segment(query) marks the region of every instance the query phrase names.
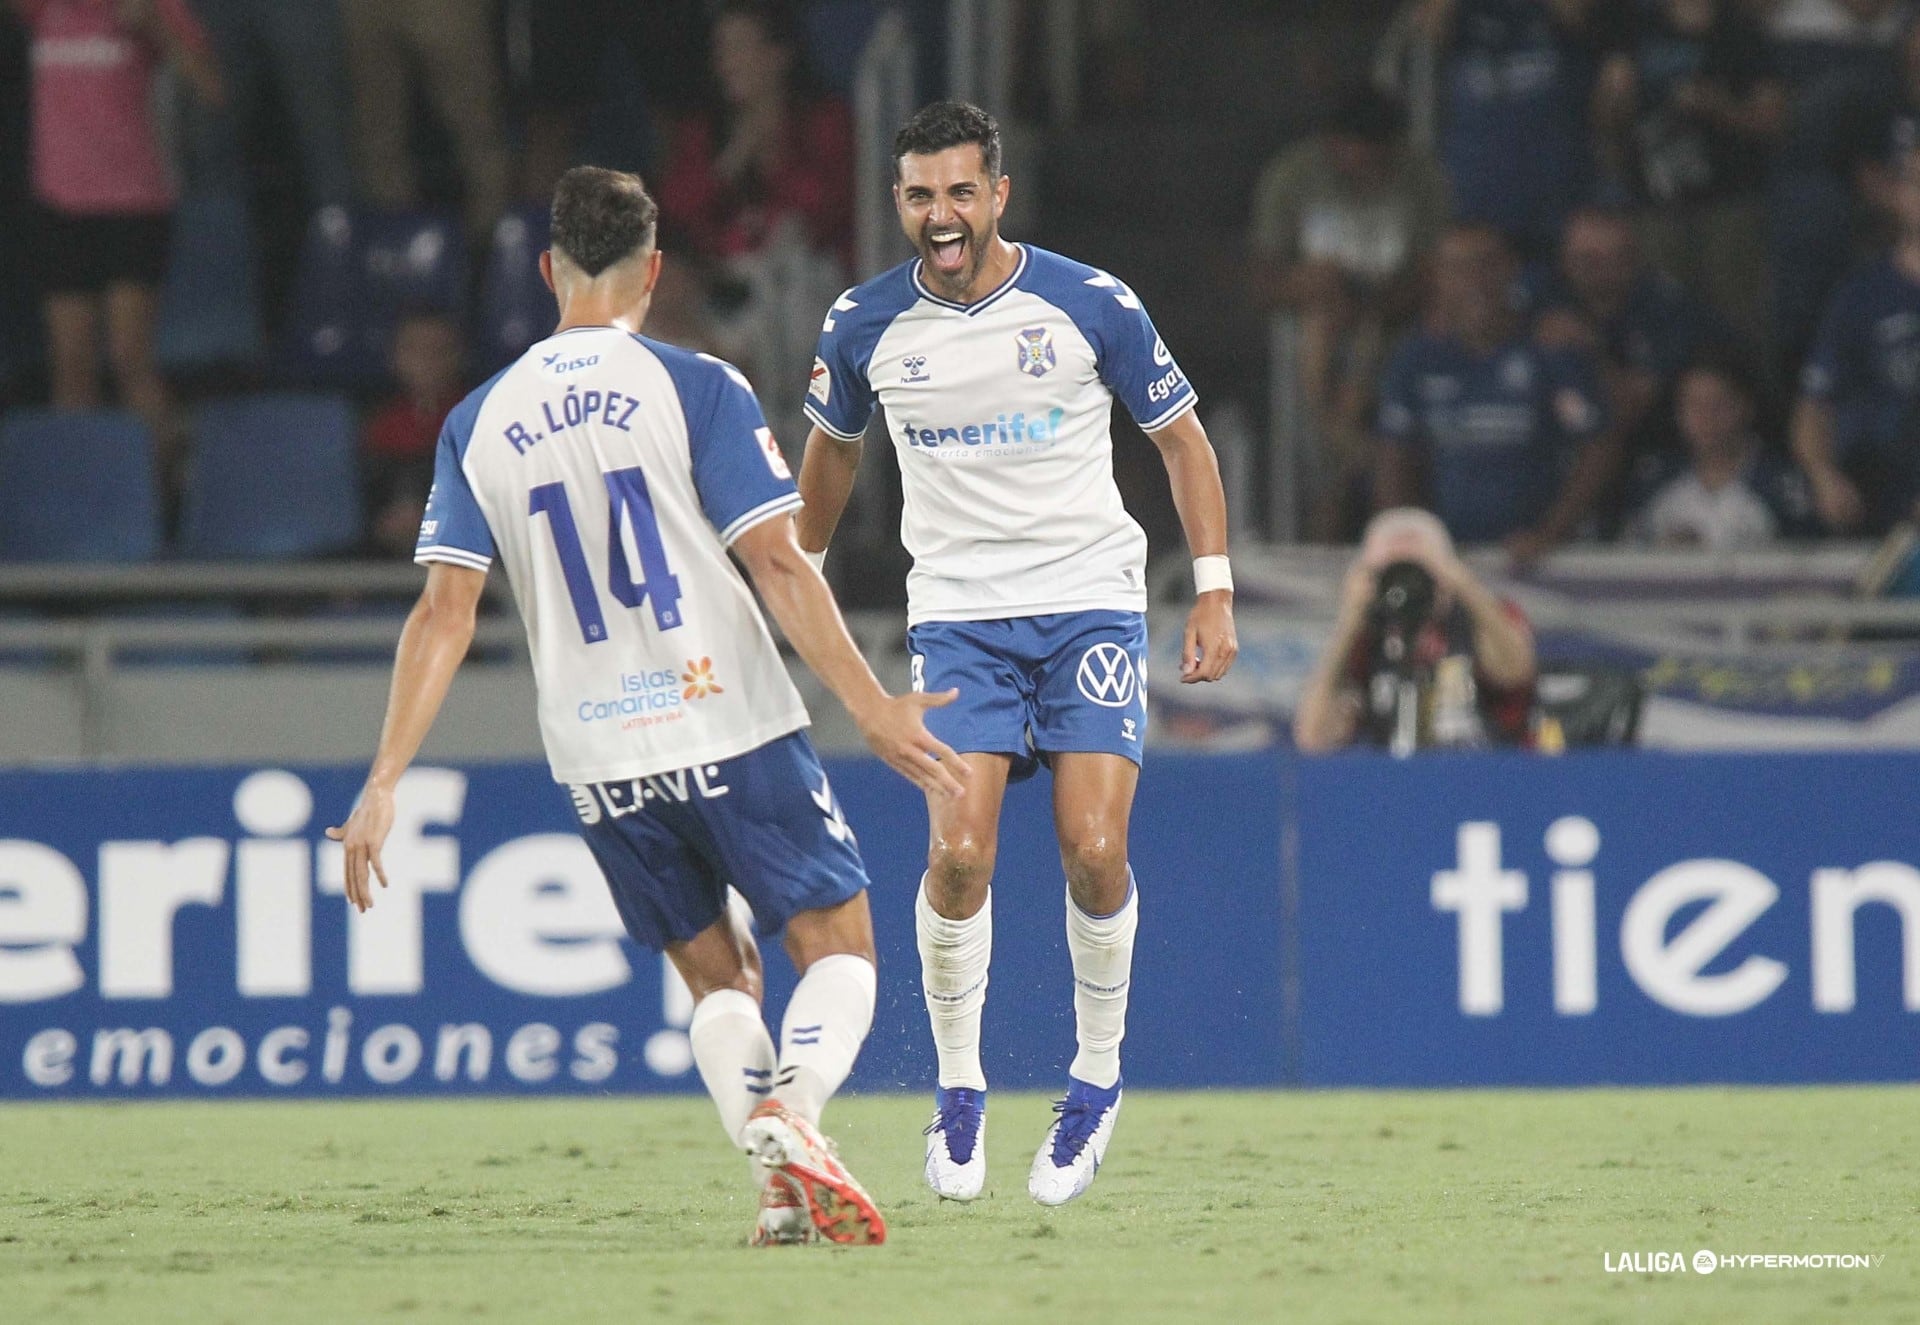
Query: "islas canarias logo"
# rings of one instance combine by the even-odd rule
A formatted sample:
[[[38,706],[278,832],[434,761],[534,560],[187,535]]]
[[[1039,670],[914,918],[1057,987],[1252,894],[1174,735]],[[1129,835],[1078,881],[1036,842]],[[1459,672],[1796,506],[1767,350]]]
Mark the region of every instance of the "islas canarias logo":
[[[712,661],[708,656],[697,661],[688,660],[680,678],[685,684],[683,698],[690,701],[724,693],[724,689],[715,678]]]

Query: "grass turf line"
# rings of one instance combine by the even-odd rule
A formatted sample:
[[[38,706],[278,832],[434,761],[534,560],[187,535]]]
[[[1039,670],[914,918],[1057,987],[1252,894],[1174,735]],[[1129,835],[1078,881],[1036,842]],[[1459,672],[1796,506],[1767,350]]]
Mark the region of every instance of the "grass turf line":
[[[1473,1320],[1670,1321],[1920,1319],[1920,1087],[1759,1090],[1371,1093],[1129,1093],[1105,1170],[1090,1195],[1062,1210],[1042,1210],[1025,1196],[1025,1169],[1051,1115],[1039,1096],[993,1097],[988,1200],[966,1207],[938,1204],[920,1183],[922,1099],[870,1097],[834,1101],[827,1127],[892,1221],[885,1249],[743,1248],[753,1209],[745,1161],[728,1153],[704,1098],[21,1105],[0,1107],[0,1319],[20,1321],[748,1321],[790,1316],[851,1321]],[[1874,1270],[1723,1270],[1710,1276],[1606,1274],[1603,1252],[1726,1251],[1883,1255]]]

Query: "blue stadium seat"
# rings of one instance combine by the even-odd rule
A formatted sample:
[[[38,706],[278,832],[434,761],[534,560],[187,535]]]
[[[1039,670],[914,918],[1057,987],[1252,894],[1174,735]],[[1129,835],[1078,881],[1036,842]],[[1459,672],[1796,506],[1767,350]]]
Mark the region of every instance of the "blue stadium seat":
[[[529,204],[506,213],[496,225],[482,282],[474,347],[476,364],[487,376],[517,357],[531,344],[551,333],[558,320],[555,300],[539,275],[538,256],[549,245],[550,219],[547,208]]]
[[[202,192],[182,196],[174,214],[168,271],[162,295],[157,334],[157,354],[163,366],[176,370],[256,362],[261,352],[260,314],[256,289],[256,265],[245,200],[234,193]]]
[[[384,366],[376,359],[368,364],[359,330],[363,318],[364,294],[359,276],[355,218],[345,207],[331,206],[314,213],[303,242],[279,357],[280,372],[290,380],[326,385],[346,385],[378,377]]]
[[[152,559],[159,551],[160,535],[152,439],[144,424],[133,414],[116,411],[74,413],[22,408],[0,418],[0,561],[138,562]]]
[[[205,405],[195,416],[187,474],[179,553],[188,559],[287,558],[324,555],[353,549],[361,539],[362,508],[356,460],[356,421],[350,405],[338,396],[285,393],[242,396]]]
[[[449,215],[421,212],[354,212],[336,205],[315,213],[303,245],[284,340],[277,359],[281,377],[293,384],[356,388],[374,385],[385,380],[387,354],[396,321],[408,310],[428,309],[461,318],[467,307],[468,255],[459,222]]]

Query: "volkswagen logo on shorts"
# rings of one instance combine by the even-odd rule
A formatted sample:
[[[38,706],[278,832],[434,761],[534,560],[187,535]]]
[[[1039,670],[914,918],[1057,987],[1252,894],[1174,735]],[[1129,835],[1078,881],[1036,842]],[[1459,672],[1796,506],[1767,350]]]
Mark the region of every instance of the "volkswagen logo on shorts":
[[[1096,704],[1112,708],[1126,707],[1133,701],[1136,685],[1135,671],[1131,658],[1121,645],[1110,642],[1101,642],[1090,647],[1083,655],[1077,670],[1077,685],[1083,695]]]

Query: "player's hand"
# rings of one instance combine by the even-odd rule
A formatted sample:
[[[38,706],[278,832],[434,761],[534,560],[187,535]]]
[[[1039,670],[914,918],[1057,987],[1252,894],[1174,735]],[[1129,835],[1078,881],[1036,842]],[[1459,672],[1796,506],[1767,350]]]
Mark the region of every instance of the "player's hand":
[[[1232,594],[1225,590],[1215,590],[1199,595],[1186,623],[1181,656],[1181,683],[1186,684],[1216,681],[1225,675],[1237,657],[1238,645],[1232,610]]]
[[[957,689],[934,693],[909,693],[885,698],[870,709],[853,715],[871,749],[898,773],[930,795],[937,794],[958,800],[972,771],[960,756],[926,729],[924,718],[926,709],[945,706],[958,698]]]
[[[394,801],[391,789],[369,785],[344,825],[326,829],[326,836],[345,845],[345,890],[348,901],[363,914],[374,903],[369,874],[377,878],[382,889],[389,886],[379,854],[394,822]]]

